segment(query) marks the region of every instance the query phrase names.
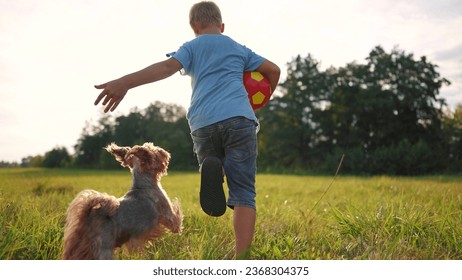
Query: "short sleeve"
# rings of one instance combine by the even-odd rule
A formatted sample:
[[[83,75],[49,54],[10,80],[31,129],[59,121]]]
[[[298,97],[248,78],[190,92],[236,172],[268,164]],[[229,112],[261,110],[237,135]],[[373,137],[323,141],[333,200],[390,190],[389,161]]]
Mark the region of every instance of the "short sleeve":
[[[266,59],[263,57],[257,54],[250,49],[244,46],[247,52],[247,60],[244,69],[245,72],[250,71],[255,71]]]
[[[167,54],[167,56],[174,58],[179,61],[181,65],[182,65],[185,72],[185,73],[189,73],[191,71],[192,61],[192,54],[191,49],[188,43],[184,43],[178,50],[178,51]]]

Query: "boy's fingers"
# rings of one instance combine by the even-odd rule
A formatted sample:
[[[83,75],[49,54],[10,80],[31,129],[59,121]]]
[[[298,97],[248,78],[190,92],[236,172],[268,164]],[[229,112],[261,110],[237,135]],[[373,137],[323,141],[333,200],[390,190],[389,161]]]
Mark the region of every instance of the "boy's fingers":
[[[97,105],[106,94],[107,93],[103,90],[98,96],[95,101],[94,104],[95,105]],[[103,83],[105,84],[98,85],[94,85],[95,88],[98,89],[104,89],[107,85],[107,83]]]
[[[94,105],[97,105],[106,94],[106,92],[104,91],[100,93],[96,99],[94,103]]]
[[[113,106],[112,105],[110,111],[112,112],[117,108],[120,103],[120,101],[116,102],[115,102]]]
[[[97,89],[104,89],[107,85],[107,83],[106,83],[99,85],[95,85],[94,87]]]
[[[111,109],[110,104],[106,106],[104,110],[104,113],[106,113]]]
[[[109,101],[109,105],[108,103],[104,110],[104,113],[106,113],[110,111],[112,112],[116,109],[120,102],[121,101],[117,102],[114,102],[112,99],[110,103]]]
[[[114,98],[108,95],[107,94],[102,104],[103,106],[107,104],[108,104],[109,101],[111,101],[111,103],[114,102]]]

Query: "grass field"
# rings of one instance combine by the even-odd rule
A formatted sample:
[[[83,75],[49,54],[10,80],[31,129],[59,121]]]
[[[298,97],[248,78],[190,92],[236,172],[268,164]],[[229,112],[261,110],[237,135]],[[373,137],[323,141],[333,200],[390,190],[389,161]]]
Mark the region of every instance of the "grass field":
[[[359,259],[399,260],[428,259],[437,260],[462,259],[462,177],[452,176],[404,177],[353,177],[340,175],[323,198],[319,201],[333,177],[318,176],[274,175],[258,174],[257,179],[257,200],[258,214],[255,240],[252,255],[253,259],[280,260],[295,260],[318,259],[326,260]],[[63,229],[66,208],[77,192],[89,188],[119,196],[126,192],[131,182],[131,176],[128,171],[55,170],[48,169],[0,169],[0,259],[43,259],[48,260],[59,259],[62,252]],[[176,197],[180,199],[185,216],[183,233],[179,235],[166,234],[162,239],[146,245],[146,250],[138,253],[131,253],[118,249],[116,259],[171,259],[175,260],[232,259],[234,251],[231,209],[221,218],[210,218],[201,211],[198,200],[199,173],[171,172],[163,178],[162,184],[171,198]]]

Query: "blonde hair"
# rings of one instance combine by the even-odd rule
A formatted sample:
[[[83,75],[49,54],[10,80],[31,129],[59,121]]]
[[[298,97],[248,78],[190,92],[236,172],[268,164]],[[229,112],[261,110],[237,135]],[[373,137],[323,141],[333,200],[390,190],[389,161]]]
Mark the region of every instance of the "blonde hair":
[[[191,27],[196,26],[202,28],[204,28],[210,25],[216,25],[221,26],[222,22],[221,12],[219,8],[214,2],[208,1],[203,1],[193,5],[190,10],[189,18]]]

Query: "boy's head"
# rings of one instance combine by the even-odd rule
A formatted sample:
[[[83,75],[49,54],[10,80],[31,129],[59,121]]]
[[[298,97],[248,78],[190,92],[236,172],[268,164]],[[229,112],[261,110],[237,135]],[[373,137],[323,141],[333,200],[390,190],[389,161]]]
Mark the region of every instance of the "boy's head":
[[[203,1],[193,5],[190,11],[189,17],[191,26],[196,32],[196,29],[204,29],[211,26],[215,26],[222,29],[222,19],[220,10],[218,6],[214,2],[208,1]]]

